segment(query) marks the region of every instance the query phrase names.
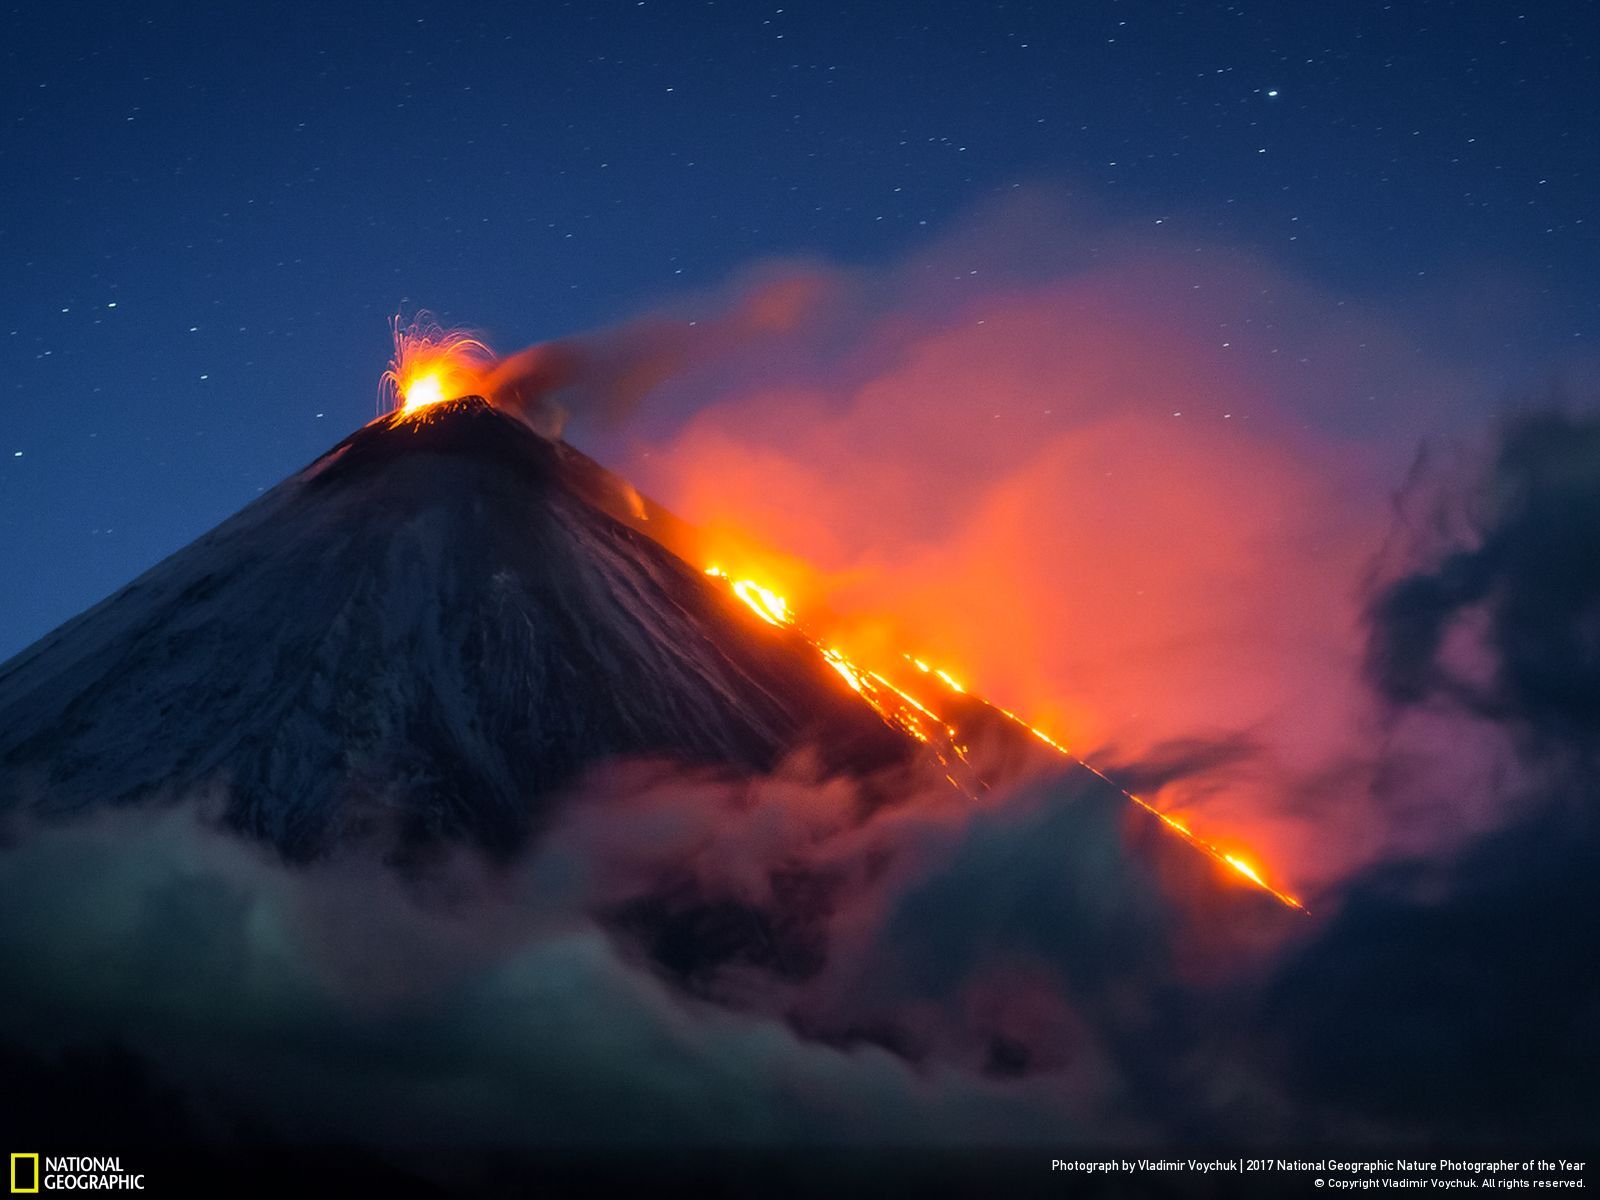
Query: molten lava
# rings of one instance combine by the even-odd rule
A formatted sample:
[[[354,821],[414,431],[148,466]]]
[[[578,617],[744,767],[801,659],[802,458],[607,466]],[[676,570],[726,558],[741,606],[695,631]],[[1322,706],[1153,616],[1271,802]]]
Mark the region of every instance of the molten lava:
[[[486,343],[465,329],[444,330],[425,313],[419,313],[409,325],[402,327],[397,316],[392,322],[394,354],[380,381],[380,412],[398,412],[407,416],[439,403],[483,392],[484,382],[497,359]]]
[[[733,594],[767,624],[792,629],[819,653],[825,662],[889,724],[930,747],[952,785],[970,797],[987,786],[972,769],[958,730],[937,713],[934,702],[919,699],[877,672],[857,665],[839,648],[814,638],[801,624],[785,598],[753,580],[735,577],[714,564],[705,573],[726,582]],[[1269,884],[1258,867],[1240,854],[1228,851],[1194,833],[1186,824],[1125,789],[1049,735],[1012,712],[973,695],[949,673],[908,654],[905,661],[950,692],[980,703],[1118,790],[1127,799],[1157,818],[1163,825],[1198,850],[1286,906],[1305,912],[1301,901]]]

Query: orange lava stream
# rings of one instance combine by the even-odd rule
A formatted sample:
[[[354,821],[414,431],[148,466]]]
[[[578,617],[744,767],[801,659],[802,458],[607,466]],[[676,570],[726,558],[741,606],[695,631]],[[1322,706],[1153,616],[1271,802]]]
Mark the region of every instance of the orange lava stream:
[[[751,579],[734,578],[714,564],[705,573],[726,583],[734,595],[768,625],[790,629],[817,650],[827,664],[889,724],[931,748],[951,784],[971,798],[987,787],[971,768],[957,729],[925,704],[878,673],[857,665],[842,651],[813,637],[803,628],[785,598]],[[1298,899],[1269,885],[1258,867],[1240,854],[1229,852],[1193,832],[1183,821],[1167,814],[1125,788],[1017,714],[974,695],[948,673],[908,654],[905,659],[915,668],[954,693],[964,695],[1000,714],[1064,757],[1086,769],[1162,822],[1164,826],[1206,855],[1285,906],[1302,912],[1307,911]]]

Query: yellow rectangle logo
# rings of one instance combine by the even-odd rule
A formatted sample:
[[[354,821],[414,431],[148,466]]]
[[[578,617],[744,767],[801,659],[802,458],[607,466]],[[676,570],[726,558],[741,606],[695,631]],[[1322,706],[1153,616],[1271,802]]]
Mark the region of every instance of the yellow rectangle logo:
[[[40,1155],[36,1153],[11,1153],[10,1158],[10,1192],[15,1193],[36,1193],[40,1191]],[[31,1178],[31,1185],[25,1186],[19,1181],[18,1162],[32,1162]]]

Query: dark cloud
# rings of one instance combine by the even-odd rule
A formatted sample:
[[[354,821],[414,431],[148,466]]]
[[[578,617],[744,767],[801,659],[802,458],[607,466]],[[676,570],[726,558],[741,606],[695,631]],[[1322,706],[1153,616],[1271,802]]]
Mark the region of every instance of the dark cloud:
[[[1545,412],[1519,416],[1507,424],[1483,480],[1467,499],[1477,531],[1472,543],[1449,547],[1435,562],[1390,584],[1374,602],[1367,669],[1381,693],[1400,705],[1436,700],[1493,720],[1511,723],[1543,747],[1591,754],[1600,723],[1600,422],[1590,416]],[[1469,638],[1466,664],[1449,652],[1448,640],[1457,632]]]
[[[1549,817],[1477,840],[1454,863],[1395,863],[1352,880],[1337,919],[1285,967],[1265,999],[1265,1025],[1271,1036],[1289,1047],[1286,1084],[1307,1102],[1308,1111],[1334,1130],[1378,1132],[1394,1141],[1425,1137],[1469,1144],[1591,1141],[1600,1118],[1600,1054],[1593,1032],[1600,1020],[1600,968],[1593,953],[1592,915],[1600,901],[1594,829]]]
[[[1264,902],[1280,934],[1295,918],[1234,882],[1243,910],[1189,911],[1187,898],[1229,887],[1113,789],[1081,769],[1029,777],[973,806],[940,782],[824,779],[799,760],[767,778],[733,778],[656,764],[617,764],[588,780],[524,857],[494,866],[463,850],[402,874],[357,850],[317,863],[286,864],[174,804],[105,812],[66,824],[18,829],[0,863],[0,954],[16,965],[0,987],[0,1024],[20,1069],[49,1078],[103,1077],[127,1102],[96,1119],[136,1131],[156,1096],[184,1139],[354,1143],[397,1154],[405,1147],[554,1146],[646,1141],[689,1145],[1146,1142],[1173,1128],[1221,1137],[1225,1115],[1178,1070],[1217,1053],[1194,1014],[1209,1009],[1214,988],[1185,977],[1179,943],[1203,921],[1251,926]],[[894,804],[864,804],[869,792],[893,792]]]
[[[1063,1114],[1044,1090],[999,1086],[949,1070],[919,1073],[878,1047],[843,1050],[799,1037],[779,1021],[696,1002],[631,964],[601,927],[552,897],[564,890],[541,876],[560,867],[530,860],[521,879],[479,875],[470,901],[431,902],[388,872],[338,864],[291,869],[175,810],[108,815],[30,835],[0,859],[0,885],[8,899],[0,940],[10,970],[0,991],[0,1015],[13,1056],[107,1078],[130,1102],[115,1118],[125,1124],[153,1094],[205,1136],[354,1141],[376,1146],[579,1145],[602,1141],[713,1144],[916,1141],[936,1128],[954,1140],[1022,1140],[1061,1136]]]
[[[1384,586],[1372,604],[1368,666],[1374,685],[1399,714],[1421,707],[1456,721],[1455,736],[1468,741],[1482,728],[1507,730],[1518,749],[1511,823],[1472,839],[1457,855],[1399,860],[1360,873],[1343,888],[1338,914],[1316,939],[1293,955],[1264,997],[1266,1029],[1288,1050],[1287,1083],[1334,1127],[1409,1136],[1589,1142],[1600,1123],[1600,1052],[1592,1032],[1600,1021],[1600,971],[1593,953],[1592,915],[1600,901],[1600,799],[1592,768],[1600,719],[1600,422],[1591,416],[1546,412],[1520,415],[1506,423],[1479,473],[1425,499],[1432,512],[1455,514],[1429,523],[1431,531],[1452,530],[1421,564]]]

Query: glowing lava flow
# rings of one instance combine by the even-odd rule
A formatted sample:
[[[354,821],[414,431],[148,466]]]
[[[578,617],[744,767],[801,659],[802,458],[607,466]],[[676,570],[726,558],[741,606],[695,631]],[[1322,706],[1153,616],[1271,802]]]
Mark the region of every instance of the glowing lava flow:
[[[924,703],[878,673],[858,666],[837,648],[815,639],[802,627],[785,598],[750,579],[735,579],[718,566],[711,566],[705,573],[726,582],[734,595],[767,624],[792,629],[818,652],[827,664],[889,724],[929,746],[942,766],[950,783],[969,797],[987,787],[971,768],[957,729]],[[907,654],[906,659],[916,669],[952,692],[984,705],[1111,786],[1194,847],[1286,906],[1304,912],[1304,906],[1298,899],[1271,886],[1251,862],[1195,834],[1183,821],[1168,815],[1115,782],[1097,768],[1072,754],[1066,747],[1009,710],[972,695],[948,673]]]
[[[392,321],[394,351],[389,367],[381,377],[379,393],[380,412],[397,412],[406,417],[438,403],[480,393],[484,381],[496,358],[484,341],[463,330],[445,330],[421,312],[411,324],[402,328],[398,317]]]
[[[819,653],[827,665],[836,672],[885,722],[924,744],[944,769],[948,782],[970,798],[988,787],[973,771],[967,758],[967,747],[958,741],[958,731],[921,702],[877,672],[859,666],[837,648],[818,641],[801,629],[795,614],[784,597],[754,581],[729,577],[720,567],[712,566],[705,573],[727,583],[734,595],[769,625],[793,629]]]

